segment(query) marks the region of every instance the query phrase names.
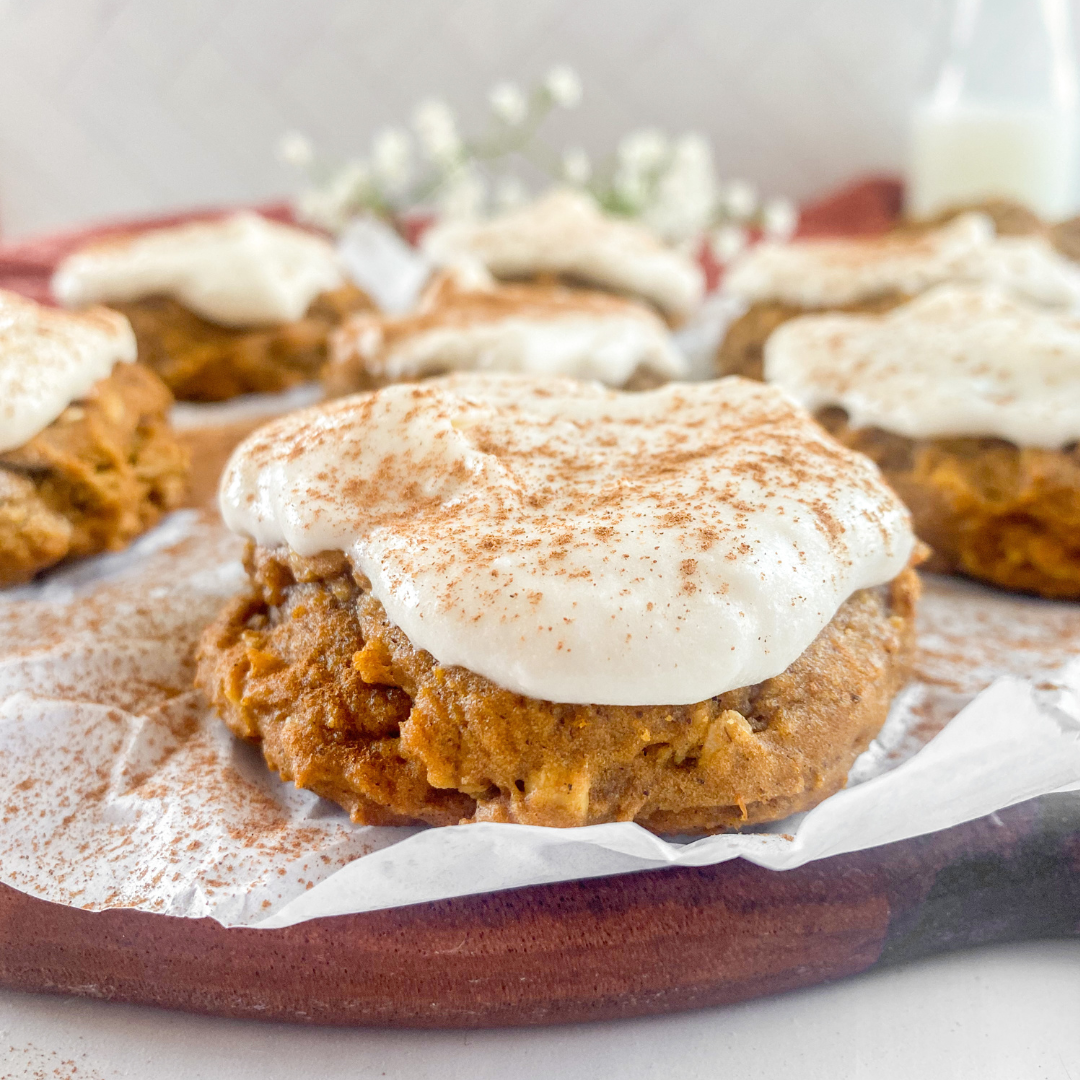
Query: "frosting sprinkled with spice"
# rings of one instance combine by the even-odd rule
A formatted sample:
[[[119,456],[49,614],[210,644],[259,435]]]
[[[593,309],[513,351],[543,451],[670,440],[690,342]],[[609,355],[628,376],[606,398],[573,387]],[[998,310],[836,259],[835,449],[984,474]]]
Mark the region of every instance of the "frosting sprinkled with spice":
[[[778,390],[739,378],[628,394],[567,380],[460,375],[348,398],[283,418],[257,432],[237,449],[223,477],[220,504],[228,527],[268,547],[285,544],[301,555],[341,549],[368,579],[392,622],[443,664],[464,666],[515,692],[547,700],[618,705],[688,704],[780,673],[802,653],[852,591],[888,581],[905,566],[914,543],[907,515],[868,460],[839,446]]]
[[[53,295],[66,307],[80,307],[89,303],[128,302],[154,295],[168,295],[209,321],[230,327],[280,324],[299,320],[319,293],[341,286],[344,277],[332,244],[304,230],[274,222],[252,213],[239,213],[218,221],[193,223],[150,231],[136,236],[104,241],[76,252],[62,262],[52,280]]]
[[[855,427],[875,426],[914,439],[942,436],[997,436],[1021,446],[1057,449],[1080,439],[1080,317],[1021,303],[999,288],[946,284],[881,316],[834,314],[804,316],[785,323],[769,337],[765,350],[765,377],[812,410],[827,406],[841,406]]]
[[[663,321],[648,307],[622,298],[590,290],[534,285],[494,285],[464,289],[452,281],[442,282],[417,313],[399,318],[367,313],[354,316],[332,337],[330,376],[358,364],[365,373],[379,380],[394,381],[467,370],[477,370],[594,378],[612,386],[622,386],[641,369],[669,380],[685,376],[688,366]]]
[[[482,262],[496,277],[513,279],[556,274],[649,300],[672,318],[684,318],[700,303],[705,288],[701,270],[691,259],[661,243],[651,232],[639,225],[605,215],[589,196],[567,190],[556,190],[528,205],[479,224],[452,222],[433,228],[424,238],[424,251],[438,264],[451,265],[472,259]]]
[[[961,215],[940,229],[919,236],[893,235],[872,239],[810,240],[786,244],[761,244],[736,262],[725,278],[724,289],[750,302],[778,301],[808,308],[839,307],[886,295],[914,296],[944,282],[994,283],[1027,300],[1050,307],[1080,308],[1080,269],[1039,236],[996,237],[992,220],[987,215],[974,212]]]
[[[75,315],[42,305],[11,292],[0,290],[0,453],[21,446],[55,421],[69,404],[85,395],[96,382],[110,375],[116,362],[136,360],[136,342],[128,320],[118,313],[97,307]]]

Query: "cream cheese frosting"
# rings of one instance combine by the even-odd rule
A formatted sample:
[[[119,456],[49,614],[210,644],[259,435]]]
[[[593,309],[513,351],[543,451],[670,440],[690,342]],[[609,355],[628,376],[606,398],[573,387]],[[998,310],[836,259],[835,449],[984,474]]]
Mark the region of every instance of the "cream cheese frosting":
[[[985,214],[973,212],[961,215],[943,227],[920,236],[892,235],[873,239],[809,240],[785,244],[764,243],[754,248],[734,264],[724,280],[724,289],[750,303],[778,301],[806,308],[840,307],[892,293],[915,296],[945,281],[994,284],[1035,303],[1053,307],[1080,309],[1080,267],[1058,253],[1043,236],[996,236],[992,220]]]
[[[344,280],[337,255],[331,243],[306,231],[275,222],[246,211],[217,221],[192,223],[98,243],[76,252],[61,262],[52,280],[52,293],[63,306],[79,308],[90,303],[130,302],[152,295],[168,295],[207,320],[225,326],[257,326],[298,321],[320,293],[340,286]]]
[[[782,325],[765,343],[764,377],[811,410],[827,406],[844,407],[854,427],[874,426],[915,439],[942,436],[996,436],[1026,447],[1058,448],[1080,439],[1080,316],[1026,304],[996,286],[944,285],[882,315],[829,314],[801,316]]]
[[[228,527],[266,547],[285,544],[302,556],[336,548],[348,554],[396,625],[443,664],[463,666],[510,690],[540,699],[581,703],[647,705],[690,703],[779,674],[803,652],[853,591],[888,581],[905,567],[914,543],[907,513],[867,459],[840,446],[773,386],[734,378],[703,384],[669,384],[653,392],[623,393],[580,381],[472,374],[388,387],[290,415],[259,430],[236,449],[223,477],[219,504]]]
[[[136,357],[136,341],[128,320],[118,313],[100,307],[73,314],[45,306],[11,292],[0,290],[0,453],[23,445],[57,419],[67,406],[85,395],[96,382],[110,375],[117,361],[133,362]]]
[[[471,370],[564,376],[598,380],[613,387],[623,386],[640,367],[672,380],[686,374],[686,363],[665,332],[634,316],[597,316],[581,315],[539,319],[509,317],[488,323],[433,329],[402,340],[384,355],[374,373],[389,380],[413,379],[434,373]]]
[[[663,321],[645,306],[597,292],[536,285],[499,285],[490,280],[462,281],[459,273],[434,283],[415,315],[398,318],[369,314],[354,315],[332,339],[331,365],[348,365],[358,359],[364,372],[380,381],[398,381],[457,371],[477,370],[596,379],[610,386],[622,386],[640,369],[670,380],[686,376],[688,365]]]
[[[560,188],[526,206],[481,223],[450,222],[433,228],[424,238],[423,251],[437,265],[446,266],[474,259],[481,261],[497,278],[516,279],[548,274],[565,276],[588,284],[644,298],[671,317],[683,319],[700,303],[704,293],[703,272],[691,259],[662,243],[646,228],[605,215],[589,196]]]

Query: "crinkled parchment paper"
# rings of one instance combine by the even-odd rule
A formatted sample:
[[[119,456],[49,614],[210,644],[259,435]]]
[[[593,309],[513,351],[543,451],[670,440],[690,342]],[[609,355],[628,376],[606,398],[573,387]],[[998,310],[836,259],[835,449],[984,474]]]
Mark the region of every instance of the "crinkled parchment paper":
[[[777,869],[946,827],[1043,793],[1080,785],[1080,606],[1013,597],[952,579],[927,579],[917,680],[900,696],[879,739],[856,763],[850,786],[808,814],[759,832],[670,843],[628,823],[563,830],[489,823],[440,829],[356,827],[334,806],[282,782],[266,769],[258,752],[233,738],[191,689],[194,647],[201,629],[245,579],[239,560],[241,545],[211,514],[190,510],[174,514],[125,553],[92,559],[0,596],[0,880],[49,901],[89,908],[129,907],[181,916],[210,916],[227,925],[281,926],[306,919],[518,886],[674,865],[703,865],[741,856]]]

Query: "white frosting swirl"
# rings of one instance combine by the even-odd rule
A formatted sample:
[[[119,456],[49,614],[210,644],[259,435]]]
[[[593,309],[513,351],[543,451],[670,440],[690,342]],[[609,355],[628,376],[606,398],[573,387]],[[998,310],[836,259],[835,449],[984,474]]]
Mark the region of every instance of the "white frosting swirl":
[[[811,410],[830,405],[844,407],[855,427],[876,426],[914,439],[941,436],[998,436],[1020,446],[1058,448],[1080,439],[1080,317],[1025,304],[993,286],[944,285],[883,315],[824,314],[803,316],[789,321],[772,334],[765,347],[765,377]]]
[[[852,591],[890,580],[905,566],[914,542],[906,512],[867,459],[838,445],[777,389],[735,378],[704,384],[672,384],[646,393],[623,393],[576,381],[469,375],[394,386],[293,414],[263,428],[237,448],[223,478],[219,505],[229,527],[265,546],[286,545],[303,556],[334,548],[348,553],[396,625],[443,664],[464,666],[511,690],[536,698],[567,702],[636,705],[690,703],[779,674],[804,651]]]
[[[452,222],[434,227],[424,238],[423,251],[435,264],[449,266],[473,259],[481,261],[497,278],[512,279],[552,274],[647,299],[671,317],[684,318],[700,303],[705,290],[702,270],[689,258],[661,243],[651,232],[641,226],[605,215],[589,196],[566,190],[556,190],[528,205],[479,224]]]
[[[1033,302],[1048,306],[1080,309],[1080,267],[1061,255],[1041,236],[996,237],[992,220],[987,215],[973,212],[961,215],[940,229],[919,236],[891,235],[875,239],[809,240],[786,244],[760,244],[735,263],[725,278],[723,288],[750,303],[778,301],[806,308],[840,307],[891,293],[914,296],[948,281],[995,284]]]
[[[23,445],[53,422],[69,404],[84,396],[96,382],[108,376],[117,362],[136,360],[136,341],[126,317],[101,307],[74,314],[47,307],[8,291],[0,290],[0,453]]]
[[[153,295],[168,295],[207,320],[226,326],[253,326],[286,323],[300,319],[318,294],[342,285],[343,275],[332,244],[306,231],[274,222],[246,211],[214,222],[200,222],[149,231],[135,236],[102,242],[80,250],[62,261],[52,280],[52,291],[60,303],[71,308],[88,304],[132,301]]]

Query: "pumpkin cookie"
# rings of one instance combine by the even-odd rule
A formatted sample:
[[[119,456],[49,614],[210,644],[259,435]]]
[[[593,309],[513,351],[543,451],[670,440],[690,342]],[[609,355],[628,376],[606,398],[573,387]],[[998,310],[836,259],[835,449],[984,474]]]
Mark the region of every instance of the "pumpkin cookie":
[[[682,323],[701,301],[705,290],[702,269],[687,255],[662,243],[651,231],[635,223],[604,213],[589,195],[565,189],[553,191],[525,206],[480,223],[450,222],[432,228],[423,239],[424,252],[438,266],[456,266],[465,263],[481,263],[497,280],[561,282],[615,293],[652,304],[673,324]]]
[[[135,342],[126,320],[114,312],[98,308],[76,315],[55,311],[13,294],[0,292],[0,586],[22,582],[60,561],[121,548],[181,502],[187,485],[187,455],[168,425],[167,414],[173,398],[158,376],[134,362]]]
[[[914,544],[905,512],[868,461],[837,444],[800,409],[767,385],[734,379],[626,394],[572,381],[470,375],[395,386],[322,405],[274,423],[242,443],[223,479],[220,502],[227,525],[250,538],[247,590],[227,607],[202,638],[197,681],[232,731],[260,746],[271,769],[345,806],[356,821],[374,823],[493,821],[566,826],[630,819],[661,832],[708,831],[779,818],[814,805],[843,785],[849,768],[877,731],[907,673],[918,579],[908,567]]]
[[[498,284],[485,274],[478,280],[462,281],[459,274],[440,274],[426,292],[416,313],[401,317],[366,314],[352,316],[331,338],[330,360],[323,373],[328,392],[335,395],[460,371],[481,370],[597,379],[609,385],[643,389],[686,375],[687,366],[664,323],[650,308],[630,300],[597,291],[539,284]]]
[[[363,291],[344,280],[334,249],[327,241],[310,233],[244,212],[219,221],[188,224],[100,242],[76,252],[62,262],[53,279],[53,292],[65,306],[78,308],[90,303],[104,303],[126,315],[136,333],[139,361],[156,371],[180,400],[218,401],[251,392],[276,392],[316,379],[327,355],[327,336],[347,315],[372,306]]]
[[[880,317],[840,314],[801,317],[784,324],[769,340],[765,350],[765,377],[815,411],[823,424],[845,444],[871,457],[911,510],[918,535],[934,549],[933,569],[961,572],[1003,587],[1058,599],[1080,597],[1080,317],[1035,306],[993,286],[946,285]]]
[[[943,283],[996,284],[1028,302],[1059,310],[1080,306],[1080,268],[1063,256],[1041,235],[995,235],[994,222],[986,213],[967,212],[936,228],[902,229],[875,239],[809,240],[757,246],[735,264],[725,279],[724,288],[747,303],[747,312],[730,327],[717,353],[716,373],[761,378],[763,349],[770,334],[786,321],[801,315],[833,311],[869,314],[887,311]]]

